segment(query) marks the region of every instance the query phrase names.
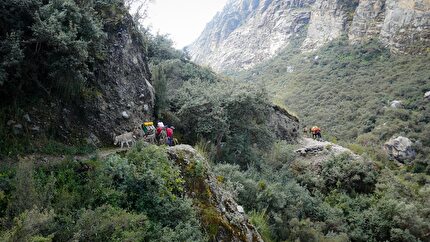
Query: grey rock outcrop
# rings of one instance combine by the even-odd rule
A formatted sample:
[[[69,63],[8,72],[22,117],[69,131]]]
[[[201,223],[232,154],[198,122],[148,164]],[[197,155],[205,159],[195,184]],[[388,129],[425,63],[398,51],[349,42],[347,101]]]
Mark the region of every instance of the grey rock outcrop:
[[[354,43],[369,39],[379,35],[385,18],[386,3],[385,5],[386,0],[362,0],[356,10],[353,22],[350,30],[349,39]]]
[[[412,148],[413,144],[411,140],[405,137],[400,136],[396,138],[391,138],[389,141],[384,144],[384,148],[388,155],[392,158],[400,162],[404,162],[415,158],[416,154],[415,150]]]
[[[347,36],[352,44],[368,41],[372,39],[377,40],[396,53],[424,53],[430,46],[430,1],[426,0],[287,0],[230,0],[222,12],[218,13],[206,27],[198,39],[188,47],[189,54],[195,62],[209,66],[218,71],[228,71],[240,69],[248,69],[272,57],[299,37],[304,39],[300,49],[304,52],[314,51],[322,46],[342,36]]]
[[[73,48],[64,43],[64,49],[60,51],[53,51],[52,55],[35,58],[42,63],[35,63],[33,73],[35,77],[24,77],[35,81],[39,84],[25,86],[20,94],[11,94],[17,100],[22,100],[19,105],[22,112],[11,111],[3,112],[7,119],[13,119],[22,126],[13,128],[11,123],[10,133],[22,134],[32,139],[32,145],[42,145],[38,140],[44,140],[48,137],[68,145],[82,145],[89,139],[101,142],[89,142],[95,144],[112,144],[113,133],[117,134],[132,130],[145,121],[153,119],[154,101],[155,97],[147,62],[146,49],[143,38],[128,11],[120,1],[116,3],[102,4],[93,4],[97,11],[78,10],[89,15],[84,18],[77,17],[76,21],[85,21],[77,24],[92,29],[88,31],[81,29],[75,31],[75,26],[70,27],[70,43],[80,43],[84,48],[78,55],[67,55]],[[44,77],[53,70],[62,71],[55,66],[61,63],[71,68],[78,67],[80,71],[64,73],[65,77],[59,77],[55,80],[44,80],[41,85],[37,76]],[[10,106],[15,102],[3,98],[2,104]],[[70,22],[59,23],[59,28],[66,27]],[[62,31],[58,30],[52,36],[61,36]],[[86,43],[91,39],[100,39],[95,43]],[[58,49],[53,41],[49,48]],[[8,92],[7,88],[2,90],[2,94]],[[48,2],[44,1],[42,5],[46,7]],[[94,26],[103,25],[100,29]],[[51,17],[51,12],[45,16]],[[126,115],[121,114],[126,109]],[[68,6],[62,7],[66,11]],[[62,82],[69,82],[63,86]],[[27,41],[22,39],[22,44]],[[18,72],[22,74],[28,71]],[[29,88],[35,88],[34,92]],[[58,81],[59,85],[53,84]],[[11,9],[6,11],[16,11]],[[48,86],[43,86],[51,82]],[[64,95],[69,97],[59,97]]]
[[[430,46],[430,2],[426,0],[362,0],[356,11],[349,36],[351,42],[358,42],[374,38],[379,40],[390,48],[393,52],[419,52]]]
[[[402,102],[397,100],[393,100],[390,104],[390,107],[395,108],[401,108],[403,106]]]
[[[346,26],[347,18],[347,13],[344,9],[339,2],[342,2],[339,0],[317,0],[312,8],[312,12],[306,38],[302,45],[301,49],[304,51],[313,51],[319,48],[323,45],[331,41],[340,37],[344,31]]]
[[[249,221],[244,212],[243,208],[237,204],[230,193],[221,188],[219,182],[216,178],[209,170],[207,161],[200,155],[190,145],[178,145],[168,148],[168,152],[170,159],[174,161],[181,169],[181,174],[185,181],[185,191],[189,197],[193,199],[194,205],[197,209],[203,226],[207,228],[217,228],[210,231],[214,231],[213,237],[213,241],[228,241],[237,242],[241,241],[252,242],[264,242],[255,228]]]
[[[293,115],[289,113],[284,109],[278,106],[273,106],[271,112],[269,120],[269,126],[274,132],[276,138],[290,142],[295,142],[298,137],[299,123],[298,118]]]
[[[305,160],[309,163],[309,167],[313,169],[319,169],[321,163],[329,159],[334,156],[338,156],[343,154],[347,154],[352,160],[363,162],[368,162],[360,156],[354,153],[350,150],[346,148],[336,144],[326,141],[319,141],[309,138],[302,138],[298,140],[298,145],[300,148],[294,151],[300,156],[300,160]]]

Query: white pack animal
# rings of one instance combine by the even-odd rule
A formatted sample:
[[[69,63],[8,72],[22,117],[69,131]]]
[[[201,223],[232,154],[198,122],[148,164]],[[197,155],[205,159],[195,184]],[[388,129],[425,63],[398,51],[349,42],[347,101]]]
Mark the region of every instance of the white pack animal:
[[[117,144],[121,143],[121,148],[123,148],[124,144],[127,144],[127,147],[130,147],[129,141],[133,146],[135,143],[135,138],[133,132],[128,132],[114,137],[114,145],[119,145]]]

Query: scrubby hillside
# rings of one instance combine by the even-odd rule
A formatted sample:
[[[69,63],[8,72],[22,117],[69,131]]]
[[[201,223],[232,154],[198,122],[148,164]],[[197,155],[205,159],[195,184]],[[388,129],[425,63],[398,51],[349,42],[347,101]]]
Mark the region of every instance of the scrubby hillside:
[[[273,59],[245,72],[230,72],[231,79],[191,62],[187,54],[172,47],[172,41],[165,36],[139,33],[121,0],[79,1],[6,0],[0,3],[0,53],[0,93],[9,98],[1,99],[0,128],[0,241],[346,241],[430,241],[430,201],[429,156],[429,99],[423,97],[429,93],[429,57],[425,51],[418,56],[395,55],[374,41],[351,46],[348,38],[341,38],[312,53],[303,53],[302,45],[306,39],[309,6],[320,6],[312,13],[340,14],[335,16],[350,23],[346,10],[357,7],[356,2],[329,0],[335,5],[324,5],[325,0],[264,1],[240,1],[247,17],[254,8],[276,12],[284,7],[293,8],[298,26],[290,30],[289,47]],[[161,119],[166,125],[175,125],[174,136],[181,142],[196,146],[180,145],[168,148],[140,142],[129,150],[107,148],[96,150],[96,144],[111,143],[110,131],[123,132],[142,124],[143,119]],[[393,135],[403,135],[411,138],[418,155],[401,163],[389,159],[380,146]],[[307,125],[320,125],[323,130],[323,137],[335,143],[300,138],[300,123]],[[404,1],[386,0],[399,6],[411,9]],[[360,1],[360,4],[376,4],[382,1]],[[426,5],[415,4],[412,13]],[[356,28],[367,27],[358,22]],[[316,24],[311,30],[320,30]],[[340,147],[342,143],[351,149]]]
[[[361,157],[333,144],[317,142],[313,145],[302,145],[293,146],[280,142],[275,144],[259,164],[250,165],[246,170],[232,164],[218,164],[214,168],[218,178],[226,188],[235,192],[238,202],[249,212],[251,220],[255,225],[265,241],[372,241],[429,241],[430,223],[428,208],[430,178],[424,174],[411,174],[404,169],[388,168],[388,164],[380,165],[365,157]],[[314,152],[301,152],[304,148]]]
[[[430,88],[430,82],[429,55],[394,55],[377,43],[371,42],[364,45],[350,45],[344,40],[338,40],[313,53],[302,54],[292,46],[267,63],[258,66],[250,72],[244,73],[238,78],[245,80],[251,79],[259,82],[272,92],[273,99],[286,105],[302,119],[302,126],[318,125],[322,127],[325,138],[342,141],[346,143],[356,143],[365,147],[354,146],[360,154],[368,148],[379,154],[382,153],[382,144],[394,136],[402,135],[411,138],[415,143],[415,148],[419,154],[415,161],[417,171],[429,172],[428,168],[430,140],[428,138],[430,100],[424,96]],[[396,105],[397,101],[401,104]]]

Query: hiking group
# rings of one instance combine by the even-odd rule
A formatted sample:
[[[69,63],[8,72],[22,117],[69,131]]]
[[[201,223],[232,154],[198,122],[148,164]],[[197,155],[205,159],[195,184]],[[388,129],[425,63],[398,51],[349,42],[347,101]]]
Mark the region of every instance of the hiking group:
[[[317,126],[312,126],[312,127],[308,129],[309,128],[305,126],[303,129],[304,135],[306,137],[308,137],[308,131],[310,136],[311,134],[312,136],[312,138],[315,139],[320,140],[322,138],[321,133],[321,128]]]
[[[150,143],[156,143],[160,145],[165,144],[171,146],[175,145],[175,140],[173,137],[174,126],[172,126],[164,125],[164,123],[160,121],[157,122],[157,126],[155,129],[153,122],[146,122],[143,124],[144,140]]]

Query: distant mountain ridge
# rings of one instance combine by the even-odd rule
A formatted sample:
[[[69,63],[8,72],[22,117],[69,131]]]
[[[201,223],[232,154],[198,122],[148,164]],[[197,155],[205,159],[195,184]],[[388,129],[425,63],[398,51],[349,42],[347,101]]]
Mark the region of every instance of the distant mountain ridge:
[[[373,39],[377,39],[394,52],[407,53],[418,53],[429,50],[430,44],[430,1],[426,0],[318,0],[230,0],[223,9],[208,24],[198,39],[187,48],[192,59],[199,64],[210,66],[218,71],[248,69],[259,63],[272,57],[296,38],[301,36],[304,40],[300,47],[303,52],[314,51],[333,40],[346,35],[351,43],[357,43]]]

